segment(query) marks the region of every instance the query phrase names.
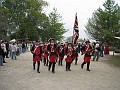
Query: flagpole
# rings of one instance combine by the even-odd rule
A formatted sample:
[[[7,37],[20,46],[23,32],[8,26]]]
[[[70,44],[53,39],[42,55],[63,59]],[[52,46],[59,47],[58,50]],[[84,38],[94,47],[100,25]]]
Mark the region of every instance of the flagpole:
[[[72,44],[74,44],[74,39],[73,41],[74,37],[74,26],[73,29],[73,33],[72,40]]]

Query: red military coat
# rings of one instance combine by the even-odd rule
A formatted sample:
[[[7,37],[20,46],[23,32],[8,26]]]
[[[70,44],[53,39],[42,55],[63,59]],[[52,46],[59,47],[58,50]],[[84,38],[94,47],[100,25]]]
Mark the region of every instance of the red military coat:
[[[56,62],[57,56],[57,49],[56,51],[57,45],[55,44],[49,44],[47,48],[47,49],[49,52],[49,61],[52,62]]]
[[[84,60],[84,62],[88,63],[86,62],[90,62],[91,57],[92,47],[90,45],[86,45],[85,47],[85,51]]]
[[[67,61],[65,62],[70,62],[71,64],[72,60],[72,54],[73,50],[72,47],[68,47],[67,56],[65,60]]]
[[[105,55],[109,55],[109,46],[110,45],[106,44],[104,49],[104,53]]]
[[[40,46],[33,46],[31,50],[31,51],[33,54],[33,62],[40,61],[41,61],[42,49]]]
[[[67,56],[66,60],[65,58],[66,62],[70,62],[71,64],[72,60],[72,56],[71,55],[67,55]]]
[[[72,56],[73,60],[77,58],[78,58],[78,47],[75,47],[72,53]]]
[[[48,58],[49,54],[48,55],[47,45],[45,45],[42,47],[43,53],[42,57],[43,56],[46,60]]]
[[[63,58],[64,58],[64,48],[62,48],[60,47],[58,51],[59,56],[59,60]]]

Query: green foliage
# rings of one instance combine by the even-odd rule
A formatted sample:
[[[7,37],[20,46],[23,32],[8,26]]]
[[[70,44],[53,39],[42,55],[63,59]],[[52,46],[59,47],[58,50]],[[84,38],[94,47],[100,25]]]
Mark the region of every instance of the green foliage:
[[[50,38],[56,38],[54,39],[59,40],[63,39],[63,36],[62,36],[66,31],[64,28],[64,24],[61,22],[62,18],[57,12],[57,8],[56,10],[54,7],[53,12],[50,13],[48,18],[46,18],[46,21],[43,26],[46,26],[42,28],[45,30],[42,30],[42,38],[43,42],[44,40],[48,40]]]
[[[90,18],[89,17],[88,22],[86,26],[86,34],[87,32],[90,36],[91,37],[98,40],[105,42],[105,41],[109,43],[109,44],[114,46],[117,42],[120,42],[117,40],[115,40],[115,37],[119,37],[120,35],[120,6],[117,4],[115,4],[115,1],[111,0],[106,0],[104,4],[103,3],[104,9],[98,8],[93,14],[92,18]]]
[[[46,1],[40,0],[2,0],[0,4],[0,15],[2,19],[0,20],[2,23],[0,27],[1,28],[0,33],[5,36],[10,36],[11,39],[15,38],[18,39],[25,38],[29,38],[29,40],[34,40],[39,39],[39,36],[42,40],[43,41],[48,40],[50,38],[56,38],[58,40],[62,39],[63,37],[62,35],[67,31],[64,29],[64,25],[61,21],[62,17],[58,14],[56,9],[53,10],[53,13],[52,11],[48,17],[43,11],[43,8],[49,5],[48,4]],[[3,35],[2,38],[4,38]]]
[[[68,37],[66,38],[66,42],[71,42],[72,44],[73,40],[73,36]]]
[[[11,26],[11,28],[10,28],[12,33],[9,35],[13,35],[10,37],[14,38],[12,37],[15,36],[17,37],[13,37],[17,39],[24,38],[30,38],[30,40],[32,39],[36,40],[34,39],[38,39],[39,35],[38,29],[38,25],[41,25],[38,23],[41,23],[41,19],[43,8],[44,7],[48,5],[47,2],[46,2],[42,0],[38,1],[40,0],[3,0],[1,3],[1,7],[3,10],[1,11],[7,18],[9,26]],[[17,35],[14,35],[15,34]]]

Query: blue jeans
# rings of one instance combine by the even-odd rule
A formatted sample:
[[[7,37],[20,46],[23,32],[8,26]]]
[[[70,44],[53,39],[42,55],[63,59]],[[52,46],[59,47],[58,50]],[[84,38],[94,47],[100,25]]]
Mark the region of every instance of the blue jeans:
[[[11,56],[12,60],[14,58],[16,61],[16,52],[11,52],[11,53],[12,58]]]
[[[26,48],[22,48],[22,52],[25,53],[26,52]]]
[[[22,52],[22,47],[19,47],[19,51],[21,55]]]
[[[11,50],[9,53],[9,57],[12,57]]]
[[[4,56],[0,55],[0,66],[3,66],[3,57]]]
[[[97,62],[99,58],[99,51],[95,51],[95,53],[93,57],[93,62],[95,59],[95,57]]]
[[[103,50],[100,51],[100,56],[103,57]]]

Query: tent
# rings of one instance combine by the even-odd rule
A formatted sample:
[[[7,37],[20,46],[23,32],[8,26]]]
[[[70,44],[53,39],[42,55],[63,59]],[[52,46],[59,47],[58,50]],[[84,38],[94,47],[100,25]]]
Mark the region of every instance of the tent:
[[[116,39],[120,39],[120,37],[115,37]]]
[[[14,39],[10,40],[10,42],[17,42],[15,41],[17,40]]]

